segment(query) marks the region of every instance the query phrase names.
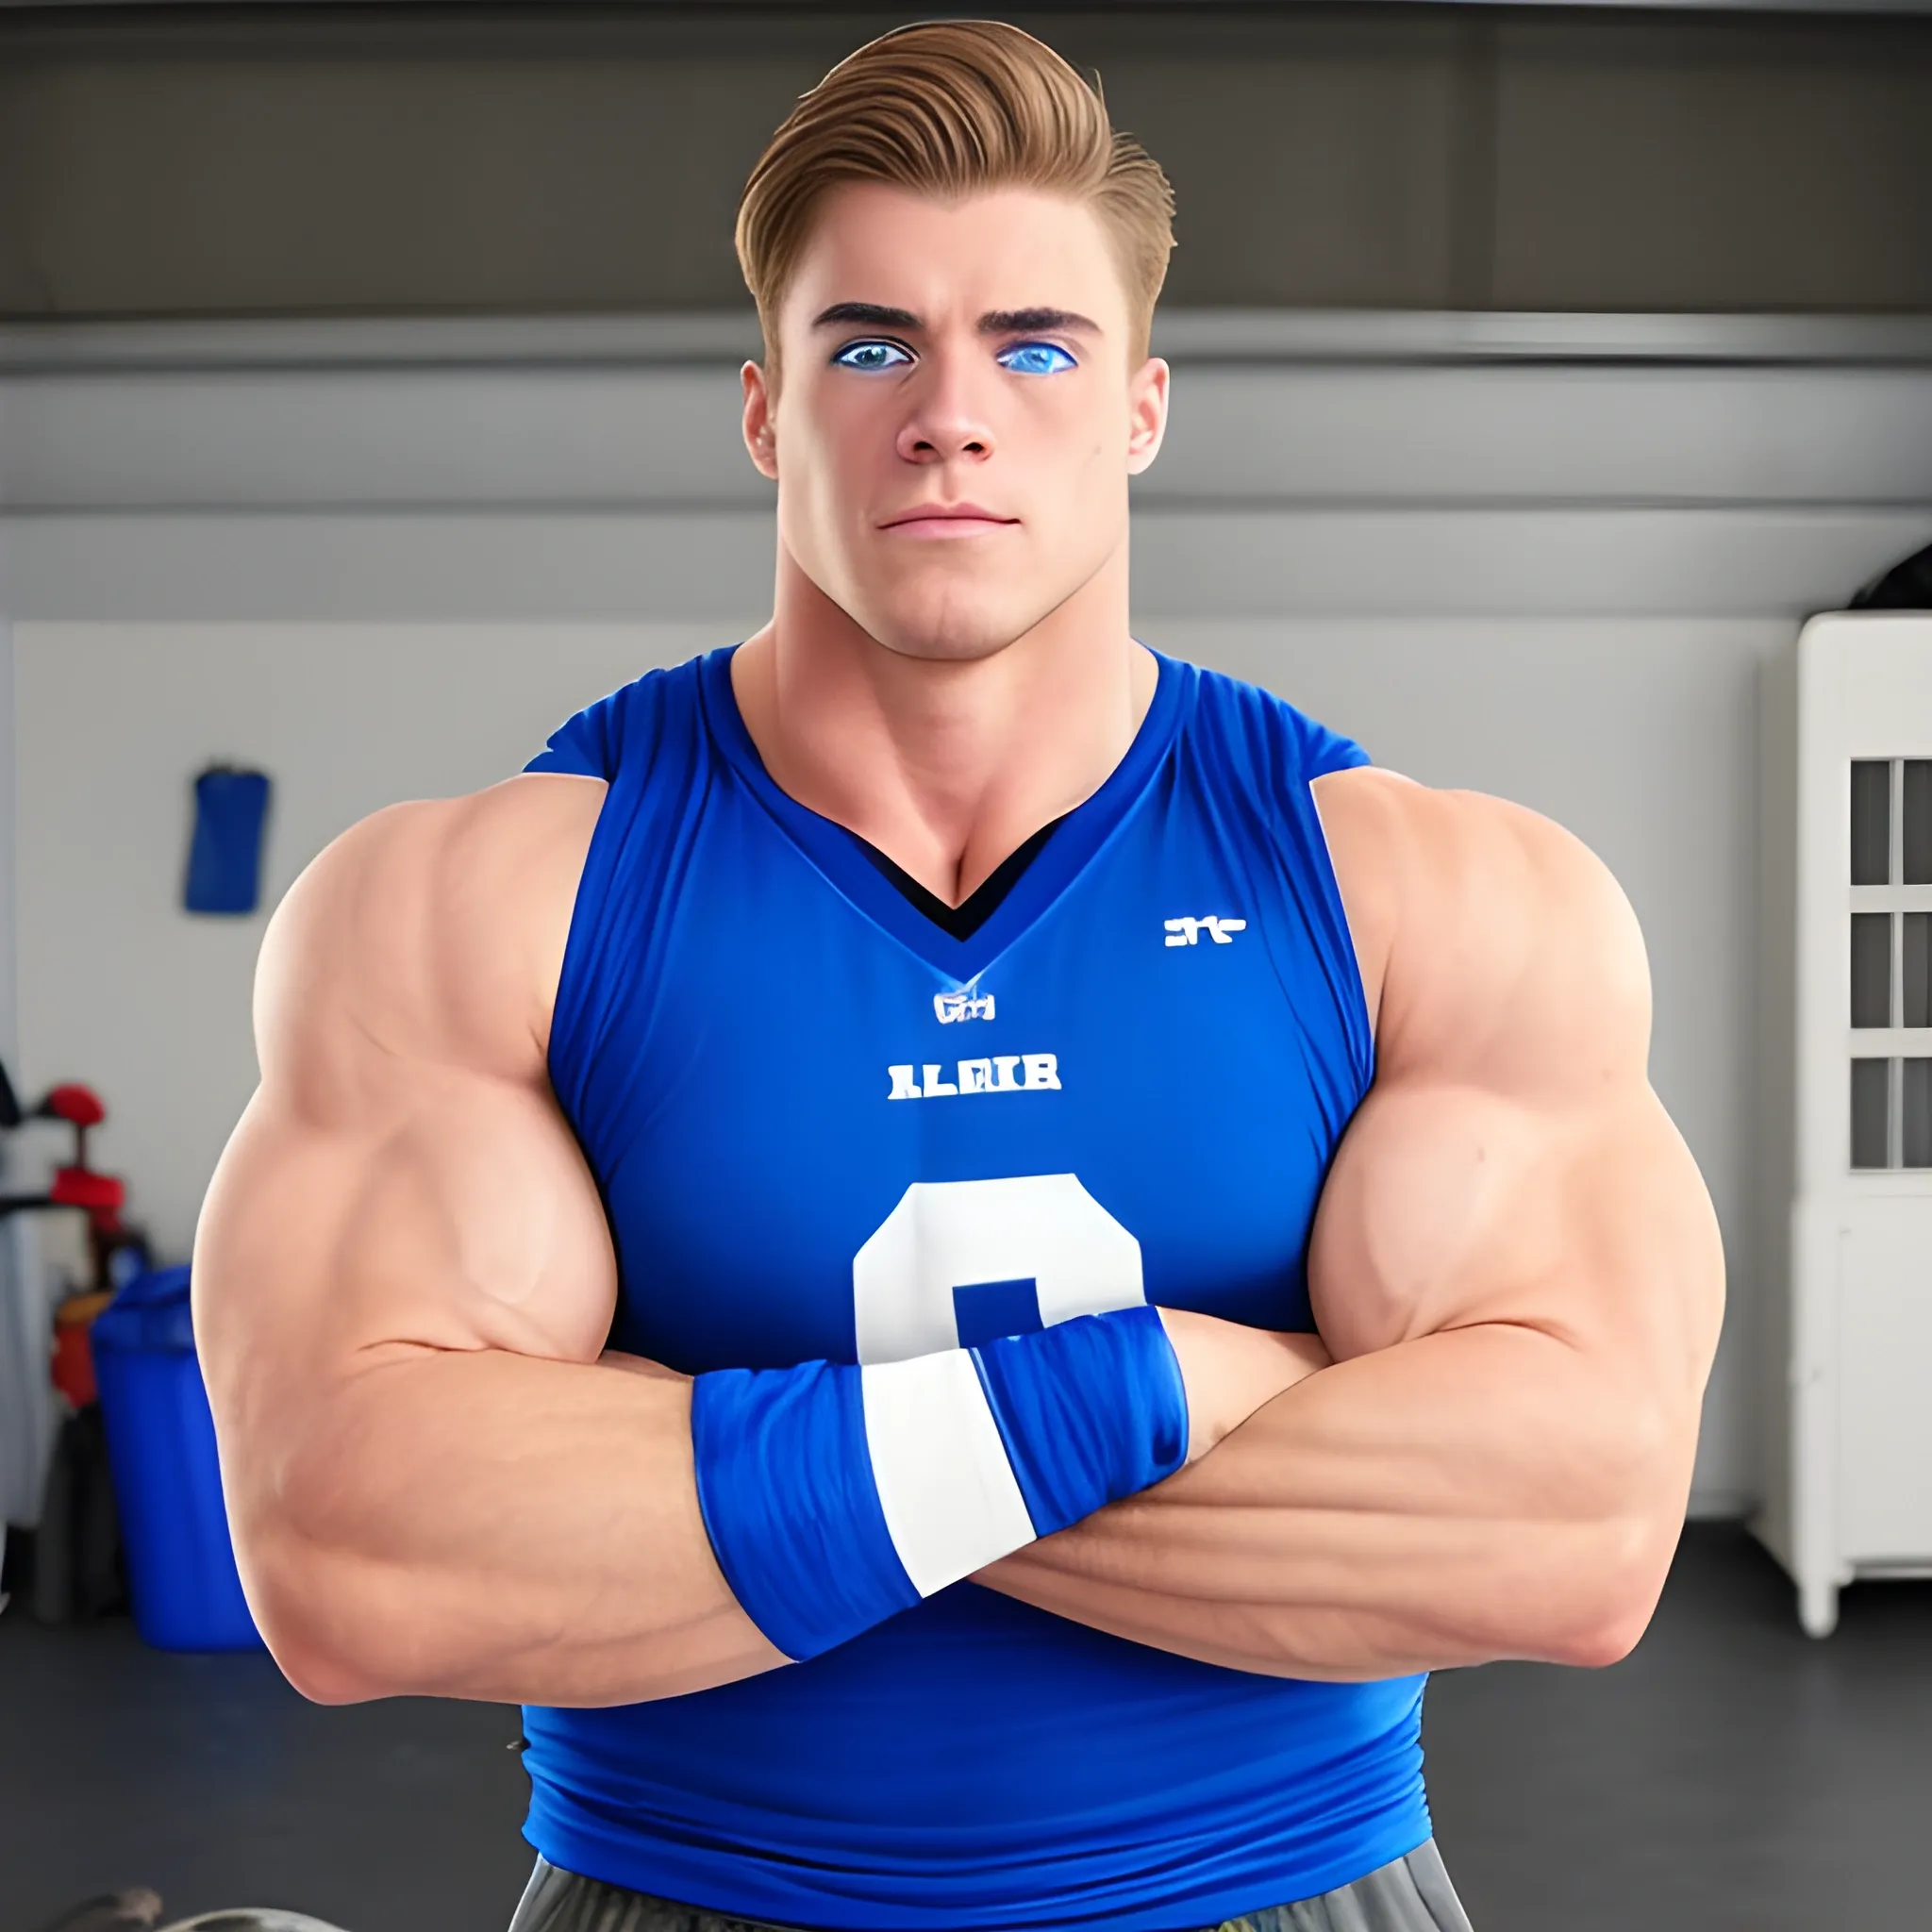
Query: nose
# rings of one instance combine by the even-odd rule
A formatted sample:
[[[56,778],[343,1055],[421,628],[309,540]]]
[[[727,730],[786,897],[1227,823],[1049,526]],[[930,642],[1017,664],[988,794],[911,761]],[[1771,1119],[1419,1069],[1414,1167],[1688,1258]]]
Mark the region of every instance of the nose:
[[[919,373],[921,379],[908,386],[909,410],[898,432],[895,448],[903,460],[930,467],[958,461],[977,462],[990,458],[994,448],[991,422],[970,371],[959,358],[933,354]]]

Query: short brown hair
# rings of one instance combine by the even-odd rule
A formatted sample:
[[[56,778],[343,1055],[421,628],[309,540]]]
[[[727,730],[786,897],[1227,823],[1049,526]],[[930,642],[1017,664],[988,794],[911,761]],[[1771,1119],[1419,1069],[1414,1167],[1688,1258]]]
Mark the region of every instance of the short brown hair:
[[[1034,188],[1089,203],[1108,234],[1126,290],[1138,348],[1142,352],[1173,244],[1174,194],[1162,171],[1136,140],[1112,128],[1102,95],[1052,49],[1015,27],[992,21],[944,21],[902,27],[858,49],[802,97],[774,134],[747,181],[739,210],[735,241],[743,275],[758,306],[769,360],[775,356],[777,312],[824,192],[845,182],[877,182],[946,200],[1006,185]]]

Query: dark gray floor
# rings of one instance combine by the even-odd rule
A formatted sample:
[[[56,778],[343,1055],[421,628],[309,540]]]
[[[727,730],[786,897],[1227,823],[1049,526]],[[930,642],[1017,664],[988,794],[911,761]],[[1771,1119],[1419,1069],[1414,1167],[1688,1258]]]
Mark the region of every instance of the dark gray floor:
[[[1426,1739],[1438,1835],[1478,1932],[1903,1932],[1932,1928],[1932,1583],[1864,1584],[1844,1593],[1839,1632],[1821,1643],[1799,1631],[1790,1583],[1739,1526],[1696,1524],[1688,1531],[1656,1620],[1631,1658],[1599,1674],[1511,1664],[1445,1674],[1430,1686]]]
[[[1839,1635],[1821,1645],[1798,1633],[1789,1585],[1740,1529],[1706,1524],[1690,1530],[1654,1628],[1630,1660],[1601,1674],[1507,1664],[1440,1677],[1431,1689],[1427,1732],[1438,1833],[1478,1932],[1831,1932],[1932,1926],[1932,1584],[1872,1585],[1848,1592]],[[283,1904],[361,1932],[502,1932],[529,1862],[517,1832],[524,1794],[510,1709],[414,1701],[332,1709],[305,1706],[262,1657],[181,1657],[144,1651],[124,1619],[79,1633],[41,1630],[16,1609],[0,1619],[0,1932],[34,1932],[59,1909],[98,1890],[143,1882],[161,1890],[173,1914],[242,1904]]]

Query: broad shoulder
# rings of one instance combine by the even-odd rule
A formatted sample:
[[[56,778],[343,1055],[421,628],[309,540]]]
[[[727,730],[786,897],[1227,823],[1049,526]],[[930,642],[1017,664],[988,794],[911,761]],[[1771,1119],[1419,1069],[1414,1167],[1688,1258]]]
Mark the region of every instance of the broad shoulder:
[[[1517,1089],[1591,1077],[1608,1064],[1642,1074],[1651,1013],[1648,971],[1641,931],[1626,899],[1604,863],[1575,835],[1526,808],[1477,792],[1434,790],[1387,772],[1363,768],[1323,776],[1312,788],[1357,950],[1384,1075],[1472,1080]]]
[[[469,796],[397,804],[369,816],[338,837],[305,869],[277,908],[264,938],[256,986],[256,1024],[265,1083],[296,1069],[317,1043],[353,1039],[389,1058],[450,1066],[521,1080],[541,1076],[555,996],[577,887],[607,788],[600,779],[558,774],[522,774]]]

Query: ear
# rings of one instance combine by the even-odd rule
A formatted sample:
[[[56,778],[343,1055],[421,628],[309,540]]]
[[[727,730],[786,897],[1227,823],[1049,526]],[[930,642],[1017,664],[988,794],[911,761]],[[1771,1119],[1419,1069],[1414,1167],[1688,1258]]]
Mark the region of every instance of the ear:
[[[775,481],[777,475],[775,449],[775,391],[761,366],[747,360],[741,372],[743,395],[742,432],[745,444],[755,467],[767,478]]]
[[[1169,365],[1162,358],[1149,358],[1129,380],[1128,475],[1137,476],[1150,467],[1161,447],[1168,416],[1171,374]]]

